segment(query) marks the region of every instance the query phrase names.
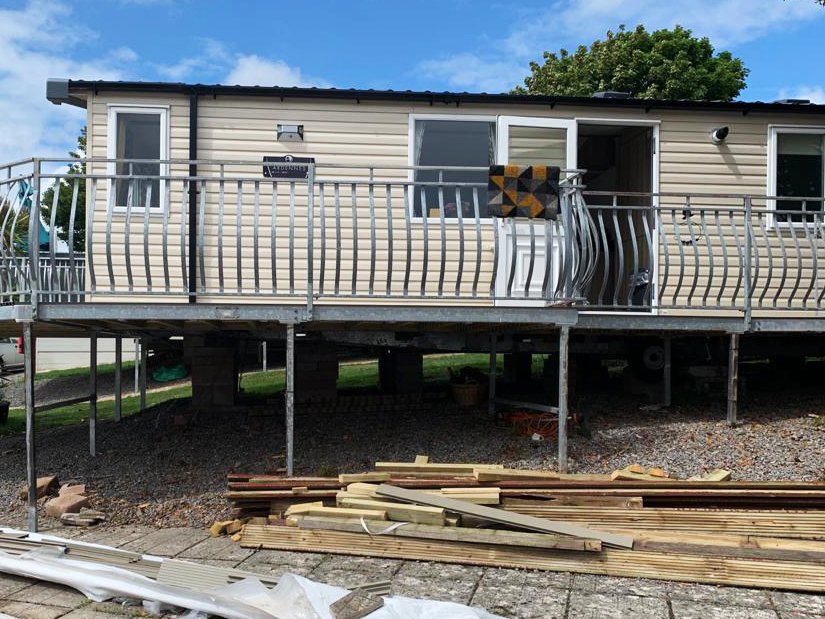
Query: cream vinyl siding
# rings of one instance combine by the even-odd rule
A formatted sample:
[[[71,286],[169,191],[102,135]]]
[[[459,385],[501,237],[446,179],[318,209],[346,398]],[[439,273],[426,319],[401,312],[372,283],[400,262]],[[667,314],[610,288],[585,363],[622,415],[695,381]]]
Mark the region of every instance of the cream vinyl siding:
[[[407,171],[381,169],[408,165],[409,114],[457,114],[659,121],[659,180],[661,192],[753,194],[766,195],[768,124],[817,125],[823,122],[814,116],[657,110],[531,106],[462,105],[457,107],[410,103],[302,100],[256,97],[203,97],[199,105],[198,158],[261,161],[264,155],[313,156],[317,162],[314,233],[315,293],[320,293],[321,252],[324,247],[324,293],[316,302],[350,302],[329,296],[335,285],[336,231],[340,233],[339,293],[352,294],[354,234],[351,193],[355,181],[358,254],[355,293],[364,296],[351,302],[384,305],[393,301],[367,298],[371,271],[374,295],[384,296],[387,289],[390,236],[392,241],[391,295],[401,296],[406,271],[407,241],[403,184],[409,178]],[[202,297],[204,301],[256,302],[273,298],[271,239],[273,183],[262,176],[261,163],[246,168],[226,167],[224,184],[223,239],[219,235],[217,166],[200,166],[199,174],[216,178],[205,185],[204,252],[207,291],[219,291],[218,246],[223,248],[224,296]],[[445,229],[443,299],[416,299],[421,289],[424,240],[423,224],[419,219],[411,221],[409,291],[416,304],[492,304],[488,298],[493,264],[493,228],[485,221],[477,238],[473,219],[465,220],[463,276],[459,299],[455,297],[460,237],[456,224],[448,220]],[[279,181],[275,212],[276,279],[279,302],[304,302],[306,290],[307,232],[305,183],[295,182],[294,226],[290,234],[289,202],[290,182]],[[177,95],[105,94],[88,96],[90,155],[106,157],[108,104],[169,106],[170,158],[188,158],[188,99]],[[181,180],[170,185],[167,252],[172,290],[182,286],[180,240],[182,207],[186,205]],[[106,249],[106,191],[99,188],[95,205],[93,260],[98,292],[109,289]],[[130,241],[134,292],[146,290],[142,214],[135,213],[131,223]],[[163,217],[152,214],[149,219],[149,263],[155,290],[163,288]],[[117,290],[126,290],[124,215],[116,212],[112,222],[112,270]],[[437,295],[441,269],[441,232],[436,219],[428,225],[427,295]],[[722,250],[714,225],[698,247],[699,274],[694,302],[700,299],[709,279],[709,250]],[[237,180],[241,176],[259,179],[258,260],[258,297],[253,270],[255,182],[242,183],[240,229],[237,216]],[[275,130],[279,123],[304,125],[303,143],[278,143]],[[677,303],[687,298],[696,260],[692,248],[685,248],[685,283]],[[709,299],[715,300],[721,280],[721,255],[715,253]],[[671,246],[671,279],[677,252],[674,229],[666,213],[664,232]],[[741,205],[741,199],[692,199],[693,206]],[[710,130],[726,124],[731,133],[721,146],[710,143]],[[810,248],[800,248],[807,265],[801,275],[801,290],[811,281]],[[241,239],[241,283],[245,298],[237,296],[237,238]],[[736,246],[729,222],[719,222],[730,253]],[[793,236],[767,231],[768,243],[779,248],[779,235],[793,248]],[[478,255],[481,259],[477,300],[470,298]],[[326,239],[321,238],[320,185],[325,193],[324,224]],[[290,237],[294,267],[293,295],[289,293]],[[682,206],[684,198],[662,197],[661,206]],[[370,167],[374,167],[373,211],[367,184]],[[335,180],[340,194],[340,227],[334,209]],[[760,276],[764,284],[768,259],[760,258]],[[132,294],[128,300],[145,303],[149,295]],[[371,246],[370,221],[375,221],[375,252]],[[782,279],[775,263],[771,288]],[[186,174],[186,166],[172,166],[171,174]],[[390,219],[387,215],[387,183],[391,189]],[[324,166],[343,163],[354,167],[341,170]],[[150,297],[157,301],[184,300],[178,297]],[[753,209],[765,209],[764,200],[756,200]],[[661,278],[663,248],[659,248],[659,273]],[[95,300],[112,300],[103,294]]]

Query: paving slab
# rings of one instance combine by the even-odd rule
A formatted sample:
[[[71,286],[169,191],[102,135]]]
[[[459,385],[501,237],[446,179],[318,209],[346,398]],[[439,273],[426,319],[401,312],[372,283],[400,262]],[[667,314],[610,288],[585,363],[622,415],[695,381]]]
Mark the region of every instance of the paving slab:
[[[471,566],[430,562],[409,561],[404,563],[397,573],[398,577],[413,577],[423,579],[436,580],[458,580],[476,582],[483,576],[485,567]]]
[[[156,528],[145,526],[134,525],[130,526],[98,528],[93,528],[84,530],[75,539],[89,543],[93,543],[115,547],[121,547],[136,540],[143,538],[157,530]]]
[[[108,601],[103,602],[90,602],[89,606],[84,606],[82,610],[89,612],[104,613],[111,619],[116,619],[117,616],[128,617],[147,617],[147,612],[141,603],[125,605],[118,602]]]
[[[572,589],[570,595],[567,619],[669,619],[670,615],[667,601],[663,598],[632,595],[596,593]]]
[[[491,613],[514,619],[564,619],[569,595],[569,591],[561,588],[524,586],[513,583],[500,585],[496,584],[487,585],[483,578],[470,601],[470,606],[480,606]]]
[[[121,547],[125,550],[160,556],[171,557],[177,555],[207,538],[209,534],[201,529],[186,527],[160,529],[127,543]]]
[[[84,605],[88,603],[87,597],[75,589],[54,583],[44,582],[38,582],[7,596],[7,600],[26,602],[58,607],[70,610]]]
[[[779,611],[778,615],[780,619],[822,619],[822,615],[817,615],[804,613],[800,613],[795,611],[787,612]]]
[[[481,586],[495,587],[512,586],[536,587],[570,588],[572,580],[572,574],[568,572],[558,572],[523,570],[503,568],[486,568],[481,580]]]
[[[15,601],[0,601],[0,612],[7,614],[19,619],[55,619],[67,613],[67,609],[63,607],[53,606]]]
[[[774,610],[765,608],[750,608],[725,605],[725,606],[685,600],[672,600],[671,605],[674,619],[778,619],[778,615]]]
[[[755,608],[772,608],[772,603],[766,590],[749,588],[731,587],[689,583],[668,583],[668,594],[671,600],[684,600],[707,603],[719,606],[735,606]]]
[[[662,581],[649,579],[617,577],[587,574],[573,574],[572,588],[591,593],[615,594],[665,598],[668,592],[668,583]]]
[[[293,573],[303,576],[307,576],[329,556],[317,553],[302,553],[286,551],[268,550],[260,550],[237,565],[235,568],[272,577],[278,578],[285,573]]]
[[[385,575],[383,578],[388,579],[400,569],[405,561],[398,559],[394,559],[338,555],[334,555],[328,557],[323,563],[324,568],[333,569],[347,569],[357,571],[365,571],[381,573]]]
[[[20,576],[0,573],[0,598],[6,598],[17,591],[31,586],[34,581]]]
[[[326,570],[323,564],[311,572],[307,577],[315,581],[348,589],[352,589],[365,583],[383,579],[380,573],[370,571],[360,572],[352,570],[332,568]]]
[[[254,549],[243,548],[229,537],[207,537],[179,554],[176,558],[185,559],[217,559],[232,560],[238,563],[249,557],[255,552]]]
[[[825,596],[821,595],[797,593],[785,592],[772,592],[771,597],[774,603],[776,610],[787,614],[796,612],[797,613],[816,615],[825,615]]]
[[[120,611],[113,615],[101,610],[85,607],[80,609],[74,610],[63,616],[62,619],[114,619],[119,614],[123,614]],[[148,616],[144,610],[144,616]]]
[[[419,578],[414,576],[395,575],[392,579],[391,591],[393,595],[399,595],[409,597],[442,601],[448,601],[463,604],[468,604],[472,598],[477,588],[477,581],[454,579]]]

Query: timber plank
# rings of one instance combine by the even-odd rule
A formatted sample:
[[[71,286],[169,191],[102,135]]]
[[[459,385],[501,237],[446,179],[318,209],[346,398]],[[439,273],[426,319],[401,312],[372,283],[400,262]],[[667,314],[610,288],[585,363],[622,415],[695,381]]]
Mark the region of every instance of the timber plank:
[[[376,491],[378,495],[407,502],[441,508],[451,512],[483,519],[514,527],[545,533],[557,533],[579,537],[600,539],[604,543],[626,548],[633,548],[633,538],[626,535],[608,533],[562,522],[556,522],[494,508],[451,499],[441,496],[431,495],[418,491],[394,487],[383,483]]]

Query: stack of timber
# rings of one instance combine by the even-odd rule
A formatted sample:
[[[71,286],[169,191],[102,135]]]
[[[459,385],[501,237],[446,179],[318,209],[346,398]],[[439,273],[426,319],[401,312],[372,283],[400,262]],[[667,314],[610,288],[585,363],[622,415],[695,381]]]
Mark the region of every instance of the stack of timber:
[[[495,464],[430,463],[424,455],[409,463],[378,462],[372,471],[335,478],[229,475],[229,495],[236,518],[250,518],[235,538],[244,547],[420,560],[488,566],[654,578],[677,581],[825,592],[825,483],[784,481],[762,482],[730,481],[730,471],[718,470],[686,480],[675,479],[658,469],[626,468],[609,475],[563,475],[550,471],[511,470]]]

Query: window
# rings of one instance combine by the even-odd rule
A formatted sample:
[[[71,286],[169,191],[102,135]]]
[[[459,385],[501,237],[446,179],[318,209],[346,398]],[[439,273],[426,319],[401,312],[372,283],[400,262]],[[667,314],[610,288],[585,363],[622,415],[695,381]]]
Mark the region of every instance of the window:
[[[139,177],[156,177],[167,174],[167,166],[156,161],[168,158],[167,131],[167,108],[114,106],[109,109],[108,159],[118,159],[117,163],[110,163],[109,174]],[[121,209],[130,206],[135,209],[143,209],[147,202],[150,209],[160,210],[164,203],[166,183],[158,178],[136,178],[135,180],[119,179],[115,180],[115,207]],[[119,161],[122,160],[154,160],[149,162],[141,161]]]
[[[825,144],[825,128],[771,128],[771,147],[772,153],[769,192],[779,198],[823,197],[823,181],[825,181],[825,160],[822,155]],[[775,219],[779,222],[791,222],[812,221],[812,216],[791,214],[787,211],[808,211],[821,212],[823,208],[823,201],[786,200],[778,199],[774,201],[774,207],[778,212]]]
[[[428,119],[418,119],[414,120],[412,151],[415,166],[475,167],[486,168],[495,162],[495,123],[491,121],[458,119],[454,120]],[[448,183],[478,183],[485,186],[478,188],[478,205],[480,216],[487,218],[486,187],[488,174],[486,170],[415,170],[415,181],[438,182],[440,173],[446,184],[443,189],[444,215],[453,218],[457,216],[456,188]],[[439,217],[439,188],[434,186],[415,187],[413,204],[414,216]],[[459,198],[462,217],[475,218],[473,187],[459,187]]]

